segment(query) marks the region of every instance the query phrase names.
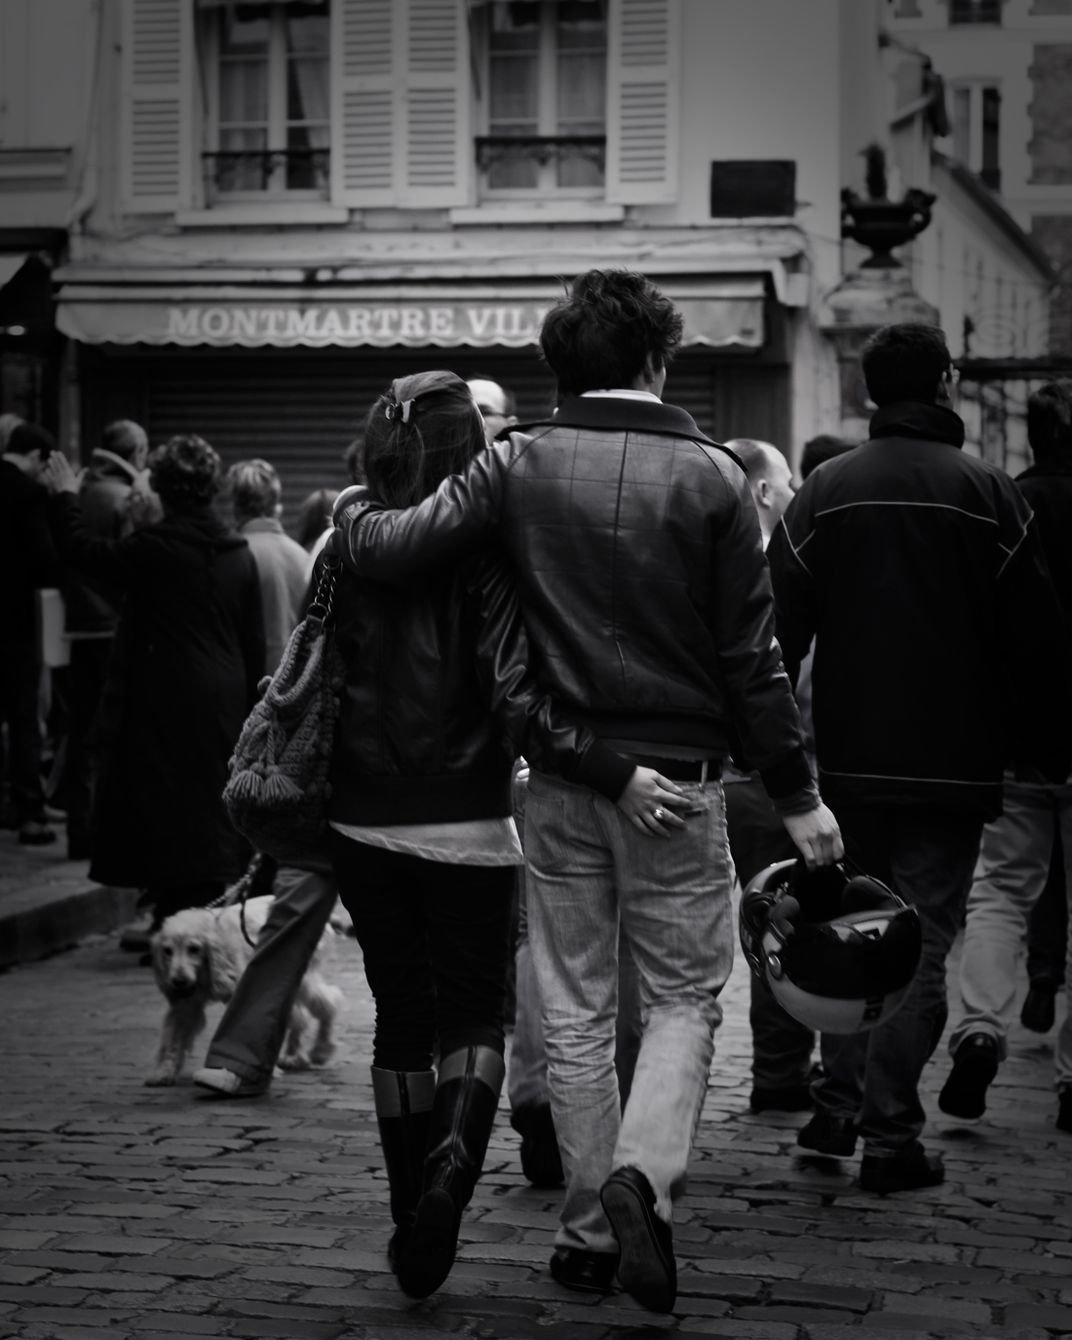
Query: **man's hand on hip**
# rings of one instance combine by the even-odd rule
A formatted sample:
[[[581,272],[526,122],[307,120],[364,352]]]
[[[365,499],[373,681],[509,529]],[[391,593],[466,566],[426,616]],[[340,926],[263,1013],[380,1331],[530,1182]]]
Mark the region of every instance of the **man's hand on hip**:
[[[809,869],[832,864],[842,859],[845,851],[838,823],[832,811],[821,802],[818,807],[806,813],[783,815],[782,821],[790,837],[802,855]]]

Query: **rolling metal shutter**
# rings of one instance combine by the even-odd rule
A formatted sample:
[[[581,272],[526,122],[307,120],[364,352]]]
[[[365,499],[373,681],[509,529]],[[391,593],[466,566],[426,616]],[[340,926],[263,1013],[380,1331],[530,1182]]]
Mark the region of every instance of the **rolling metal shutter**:
[[[553,406],[553,381],[535,351],[401,350],[363,354],[336,354],[329,351],[180,351],[110,354],[89,359],[82,369],[84,390],[83,439],[91,448],[106,421],[129,416],[144,424],[154,445],[177,433],[200,433],[219,451],[225,467],[241,459],[260,457],[274,464],[284,484],[284,524],[294,527],[302,500],[316,488],[342,488],[347,482],[342,458],[347,445],[359,431],[368,408],[394,377],[446,365],[463,377],[488,376],[514,390],[521,420],[546,416]],[[682,353],[672,366],[666,389],[666,400],[690,411],[701,428],[716,439],[752,435],[788,448],[789,369],[778,365],[748,364],[698,351]]]

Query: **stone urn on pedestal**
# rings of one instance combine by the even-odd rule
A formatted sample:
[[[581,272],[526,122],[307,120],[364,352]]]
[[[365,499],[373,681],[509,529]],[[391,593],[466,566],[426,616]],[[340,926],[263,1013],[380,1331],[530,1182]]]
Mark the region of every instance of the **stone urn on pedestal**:
[[[893,252],[920,234],[931,222],[931,209],[937,197],[929,192],[910,187],[899,199],[889,199],[885,155],[880,145],[867,148],[866,196],[847,188],[841,192],[841,234],[867,248],[870,254],[825,297],[820,314],[820,327],[836,347],[839,367],[842,435],[863,440],[867,435],[869,404],[859,367],[859,354],[868,337],[882,326],[908,321],[938,324],[938,310],[914,290],[910,276]]]

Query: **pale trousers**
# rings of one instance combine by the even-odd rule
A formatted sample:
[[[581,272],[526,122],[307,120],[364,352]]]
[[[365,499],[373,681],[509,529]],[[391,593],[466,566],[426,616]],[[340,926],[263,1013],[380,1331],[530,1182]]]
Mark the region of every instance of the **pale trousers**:
[[[1066,870],[1066,896],[1072,901],[1072,783],[1060,786],[1029,784],[1005,780],[1002,816],[984,827],[979,855],[968,900],[959,981],[965,1014],[949,1037],[949,1051],[954,1054],[967,1035],[983,1032],[997,1041],[1000,1060],[1006,1059],[1008,1030],[1015,1018],[1016,1001],[1023,974],[1023,963],[1030,913],[1047,882],[1056,832],[1061,834]],[[1055,1087],[1072,1087],[1072,991],[1072,975],[1065,971],[1066,1012],[1055,1045]],[[1072,922],[1065,953],[1072,955]]]
[[[655,1194],[657,1214],[670,1221],[672,1196],[680,1192],[706,1091],[721,1008],[717,1000],[732,967],[735,930],[731,904],[732,877],[721,783],[684,784],[686,828],[666,838],[645,837],[613,803],[588,789],[533,771],[530,778],[526,830],[529,936],[539,981],[551,1104],[568,1184],[556,1244],[592,1252],[614,1253],[618,1248],[598,1198],[601,1185],[616,1167],[634,1167],[646,1176]],[[631,1091],[623,1112],[615,1066],[619,971],[619,927],[636,965],[641,1008],[641,1042]]]

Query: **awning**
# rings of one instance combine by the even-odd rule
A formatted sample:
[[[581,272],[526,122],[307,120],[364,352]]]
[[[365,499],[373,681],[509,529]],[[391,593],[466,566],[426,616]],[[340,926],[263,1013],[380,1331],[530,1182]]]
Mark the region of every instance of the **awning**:
[[[536,344],[544,315],[562,289],[508,290],[502,287],[443,291],[411,285],[410,289],[325,289],[313,294],[304,288],[246,289],[225,286],[172,288],[70,284],[60,290],[57,325],[66,336],[84,343],[241,347],[522,347]],[[757,348],[763,344],[765,282],[763,276],[735,275],[689,284],[676,279],[661,286],[683,314],[686,346]]]

